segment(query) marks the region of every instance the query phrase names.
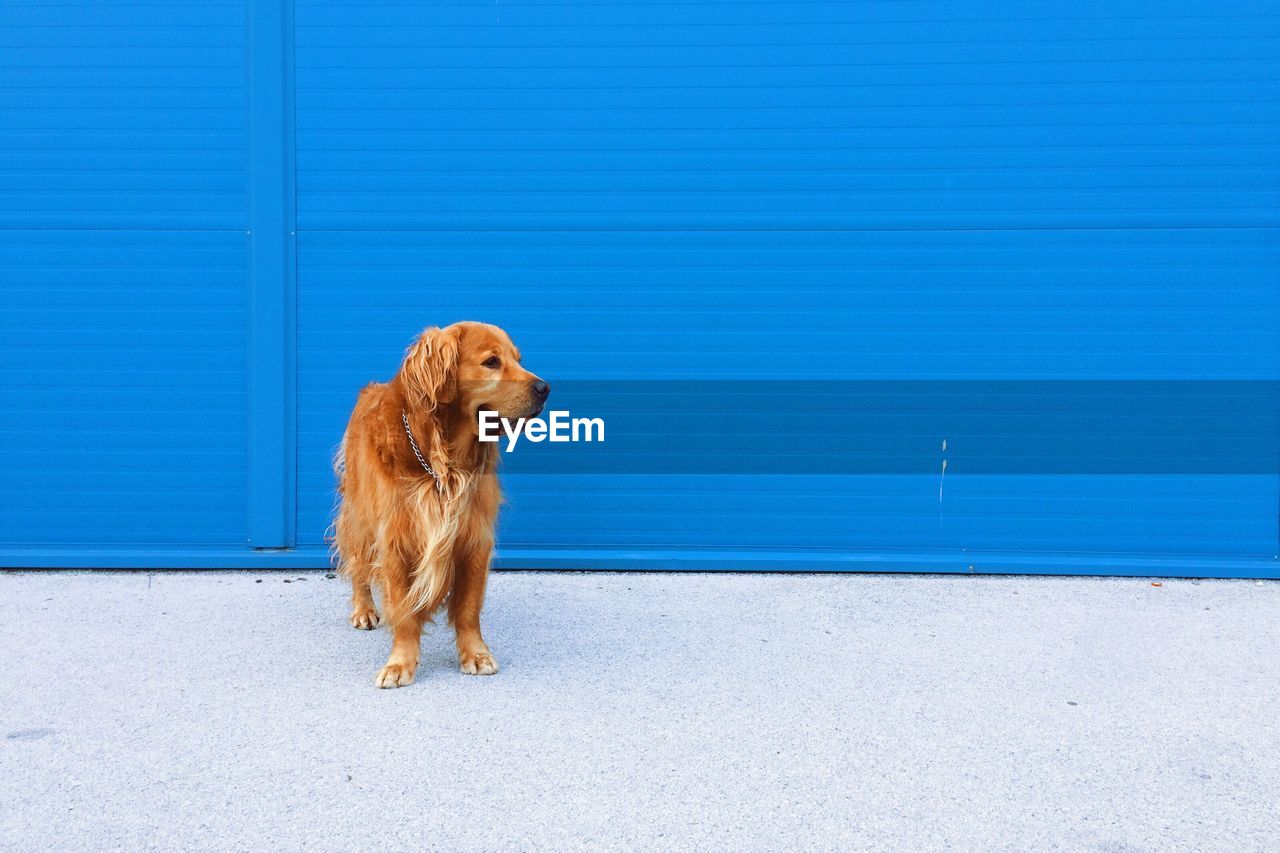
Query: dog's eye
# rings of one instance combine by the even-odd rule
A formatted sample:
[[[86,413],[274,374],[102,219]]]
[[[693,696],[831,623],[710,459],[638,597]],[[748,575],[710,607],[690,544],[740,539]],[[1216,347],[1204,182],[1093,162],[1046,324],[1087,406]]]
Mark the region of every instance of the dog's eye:
[[[495,356],[491,356],[482,363],[484,367],[491,369],[497,369],[502,364],[499,358]]]

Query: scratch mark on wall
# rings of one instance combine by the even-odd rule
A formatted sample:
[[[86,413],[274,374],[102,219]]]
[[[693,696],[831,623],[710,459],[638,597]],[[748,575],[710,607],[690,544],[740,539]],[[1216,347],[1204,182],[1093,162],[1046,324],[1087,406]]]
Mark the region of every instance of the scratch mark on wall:
[[[944,495],[945,474],[948,466],[948,460],[944,457],[941,463],[941,472],[939,484],[938,497],[939,503],[942,503]],[[947,438],[942,440],[941,448],[944,453],[947,449]]]

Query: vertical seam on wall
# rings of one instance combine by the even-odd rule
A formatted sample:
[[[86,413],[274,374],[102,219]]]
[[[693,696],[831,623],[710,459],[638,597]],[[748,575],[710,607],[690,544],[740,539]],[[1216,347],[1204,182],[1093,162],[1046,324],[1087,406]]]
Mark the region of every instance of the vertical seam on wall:
[[[289,384],[287,394],[288,434],[291,445],[287,459],[287,481],[288,485],[286,530],[290,547],[297,544],[297,478],[300,462],[298,455],[297,410],[299,374],[297,360],[298,302],[297,280],[298,258],[297,136],[296,87],[296,21],[294,0],[281,0],[283,5],[284,33],[285,140],[287,187],[287,224],[289,231],[288,254],[289,274],[287,331],[286,340]]]
[[[296,397],[292,349],[295,289],[292,237],[294,197],[290,155],[292,115],[288,90],[291,39],[287,30],[292,18],[287,0],[248,0],[246,7],[248,86],[248,349],[248,391],[247,540],[254,548],[283,548],[295,544],[294,500],[296,459],[293,409]]]

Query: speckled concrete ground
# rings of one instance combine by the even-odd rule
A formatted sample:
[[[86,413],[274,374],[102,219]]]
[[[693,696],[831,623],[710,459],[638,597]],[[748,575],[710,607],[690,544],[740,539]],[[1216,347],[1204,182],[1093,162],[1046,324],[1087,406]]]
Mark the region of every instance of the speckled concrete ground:
[[[503,670],[488,679],[459,675],[445,628],[428,634],[417,684],[390,692],[372,687],[390,637],[348,628],[344,584],[319,573],[167,573],[0,574],[0,847],[10,850],[688,849],[1277,850],[1280,842],[1280,583],[1043,578],[850,575],[498,574],[491,583],[486,632]]]

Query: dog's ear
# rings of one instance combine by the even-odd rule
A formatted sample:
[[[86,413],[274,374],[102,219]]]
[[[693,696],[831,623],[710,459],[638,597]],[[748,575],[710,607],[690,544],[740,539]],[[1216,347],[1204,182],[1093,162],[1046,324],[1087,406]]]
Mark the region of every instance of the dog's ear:
[[[445,328],[431,327],[423,331],[416,341],[407,350],[401,368],[401,374],[407,392],[415,404],[423,406],[430,411],[452,402],[456,395],[459,340],[459,331],[454,327]]]

